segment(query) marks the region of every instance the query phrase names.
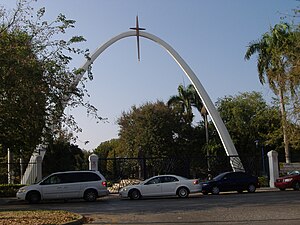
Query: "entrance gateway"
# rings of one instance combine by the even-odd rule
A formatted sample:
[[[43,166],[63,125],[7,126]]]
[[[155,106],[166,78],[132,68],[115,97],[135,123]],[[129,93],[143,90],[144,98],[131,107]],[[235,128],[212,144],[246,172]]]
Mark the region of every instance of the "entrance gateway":
[[[185,61],[181,57],[171,46],[161,39],[149,33],[140,30],[144,30],[143,28],[139,28],[137,18],[136,23],[136,28],[130,28],[137,31],[130,31],[122,33],[112,38],[105,43],[96,50],[84,64],[79,68],[83,71],[73,83],[77,86],[84,74],[88,69],[91,64],[95,61],[100,54],[110,46],[116,42],[126,37],[137,36],[138,57],[138,61],[140,59],[139,46],[139,37],[146,38],[158,44],[164,48],[173,58],[181,68],[194,86],[201,99],[211,118],[214,124],[221,139],[224,148],[228,157],[230,157],[230,163],[232,167],[233,171],[244,171],[244,169],[235,147],[226,127],[225,126],[219,114],[211,100],[206,91],[195,74]]]
[[[233,171],[244,171],[244,168],[231,138],[219,114],[211,100],[206,91],[195,74],[188,65],[181,57],[171,46],[161,39],[149,33],[143,31],[142,32],[143,28],[139,28],[138,23],[138,18],[136,18],[136,27],[130,29],[136,30],[122,33],[112,38],[105,43],[97,49],[83,65],[78,69],[82,71],[77,77],[72,85],[76,87],[89,67],[97,58],[100,54],[110,46],[121,39],[133,36],[137,36],[138,58],[140,58],[139,49],[139,38],[141,37],[146,38],[158,44],[164,48],[173,58],[181,68],[194,86],[210,116],[216,128],[221,140],[227,155],[230,159],[230,163]],[[41,174],[38,178],[35,166],[34,166],[38,159],[41,161],[45,155],[46,147],[42,144],[37,147],[36,152],[31,156],[30,161],[23,176],[21,180],[21,184],[26,184],[33,183],[36,179],[38,182],[41,178]],[[67,101],[69,96],[65,96]],[[67,106],[66,101],[64,106]]]

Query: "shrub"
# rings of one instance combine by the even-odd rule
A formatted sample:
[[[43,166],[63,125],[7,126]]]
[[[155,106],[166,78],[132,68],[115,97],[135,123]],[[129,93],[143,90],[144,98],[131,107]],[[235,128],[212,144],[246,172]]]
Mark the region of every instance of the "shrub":
[[[15,197],[18,190],[20,188],[26,185],[18,184],[0,184],[0,197]]]
[[[258,181],[259,181],[261,187],[269,187],[269,181],[268,177],[264,176],[260,177],[258,177]]]

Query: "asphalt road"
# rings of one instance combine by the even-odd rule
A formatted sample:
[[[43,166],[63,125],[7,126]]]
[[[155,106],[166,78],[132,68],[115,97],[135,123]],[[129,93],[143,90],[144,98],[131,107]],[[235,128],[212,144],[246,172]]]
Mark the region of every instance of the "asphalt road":
[[[241,194],[235,193],[227,193],[216,196],[210,195],[195,194],[186,199],[180,199],[175,197],[165,198],[156,198],[136,200],[121,199],[116,195],[111,195],[107,197],[99,199],[97,202],[89,203],[79,200],[73,200],[66,203],[61,201],[42,202],[41,204],[32,205],[14,200],[10,201],[5,204],[0,204],[0,210],[17,209],[23,210],[34,209],[47,209],[66,210],[82,214],[90,219],[90,224],[214,224],[268,224],[277,225],[282,224],[293,225],[300,224],[300,191],[258,191],[257,193],[251,194],[245,193]]]

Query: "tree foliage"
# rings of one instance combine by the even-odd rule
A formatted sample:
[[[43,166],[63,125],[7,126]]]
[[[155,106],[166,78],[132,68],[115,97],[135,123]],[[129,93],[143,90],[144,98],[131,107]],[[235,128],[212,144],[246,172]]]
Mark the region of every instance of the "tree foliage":
[[[182,118],[183,119],[184,119],[186,123],[192,123],[194,115],[193,116],[192,107],[192,103],[191,101],[193,93],[191,91],[187,86],[187,88],[182,85],[179,85],[178,88],[178,95],[171,96],[167,103],[169,107],[171,107],[177,111]]]
[[[47,150],[47,153],[43,161],[43,175],[45,176],[50,174],[50,173],[62,171],[83,170],[87,170],[88,168],[88,155],[75,145],[69,143],[61,140],[56,140],[54,141],[49,143]]]
[[[32,50],[32,46],[30,42],[30,36],[23,32],[19,31],[13,31],[9,33],[2,31],[0,41],[0,95],[0,142],[4,147],[8,147],[12,149],[25,150],[31,149],[40,142],[43,129],[45,126],[46,108],[47,102],[48,85],[43,78],[43,70],[40,63]]]
[[[205,138],[200,136],[198,129],[192,126],[183,119],[181,114],[173,108],[168,107],[165,103],[158,101],[155,103],[147,103],[139,107],[133,106],[129,112],[123,112],[121,117],[119,118],[118,123],[120,126],[118,151],[116,151],[116,155],[120,157],[149,157],[162,159],[166,158],[170,159],[172,158],[177,160],[177,165],[172,164],[173,170],[179,169],[178,173],[189,173],[189,171],[182,171],[184,170],[180,163],[184,164],[186,159],[190,157],[205,157],[202,153],[202,147],[205,142]],[[155,159],[147,165],[155,169],[152,170],[158,169],[155,163]]]
[[[260,93],[256,92],[246,93],[234,96],[228,96],[218,100],[216,104],[221,117],[223,120],[228,130],[240,156],[245,155],[249,156],[251,155],[255,156],[257,153],[255,141],[259,139],[260,144],[269,150],[276,150],[281,152],[282,146],[282,133],[280,127],[280,115],[277,109],[268,105],[262,97]]]
[[[176,117],[170,108],[169,108],[162,102],[158,102],[154,104],[147,103],[140,107],[133,106],[129,112],[123,112],[121,117],[119,118],[118,123],[120,126],[120,139],[122,150],[126,150],[126,156],[130,157],[137,156],[139,147],[143,150],[145,155],[149,156],[160,157],[167,156],[172,150],[174,146],[174,140],[176,137],[177,131],[176,127],[180,127],[180,121],[176,121]]]
[[[262,97],[261,93],[255,92],[246,92],[235,96],[228,96],[218,100],[216,104],[221,117],[230,133],[233,140],[239,152],[244,151],[248,151],[255,148],[255,140],[259,140],[265,146],[269,146],[270,149],[277,150],[283,146],[276,147],[279,138],[281,141],[280,133],[280,122],[279,111],[275,108],[267,105],[266,101]]]
[[[249,60],[251,56],[258,53],[257,62],[258,73],[260,82],[263,84],[267,81],[271,89],[278,97],[280,102],[281,122],[283,133],[284,144],[286,158],[286,162],[291,162],[291,158],[290,154],[289,145],[288,123],[286,110],[287,98],[292,97],[296,94],[295,90],[299,87],[300,81],[300,77],[297,71],[299,67],[299,32],[293,29],[293,27],[286,23],[280,23],[271,28],[269,32],[263,34],[261,39],[250,43],[245,55],[245,59]]]
[[[103,119],[97,115],[97,109],[84,100],[84,96],[89,96],[85,86],[85,82],[86,78],[79,82],[80,86],[77,86],[76,78],[82,71],[75,68],[68,68],[73,56],[78,54],[87,57],[89,53],[87,49],[84,50],[76,47],[78,43],[86,40],[81,36],[74,36],[69,39],[66,35],[67,31],[74,27],[75,21],[67,19],[63,14],[58,15],[54,21],[48,21],[44,20],[45,8],[39,9],[36,13],[31,6],[32,1],[26,0],[18,0],[16,8],[11,11],[0,8],[0,61],[1,67],[0,72],[0,105],[1,109],[0,120],[0,128],[5,131],[0,137],[0,143],[8,147],[17,152],[21,149],[25,152],[30,152],[40,140],[44,141],[51,140],[61,128],[62,125],[69,127],[72,130],[81,131],[71,114],[67,115],[63,112],[66,106],[73,107],[81,106],[86,107],[89,114],[93,114],[97,119]],[[88,78],[92,79],[92,75],[90,72]]]

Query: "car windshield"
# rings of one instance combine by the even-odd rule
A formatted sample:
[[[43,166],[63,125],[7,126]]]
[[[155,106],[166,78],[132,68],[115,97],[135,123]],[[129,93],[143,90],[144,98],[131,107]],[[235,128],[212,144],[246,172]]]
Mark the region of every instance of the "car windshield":
[[[214,180],[219,180],[223,178],[226,173],[222,173],[217,176],[212,179]]]
[[[293,172],[289,172],[288,175],[296,175],[300,174],[300,171],[291,171]]]

